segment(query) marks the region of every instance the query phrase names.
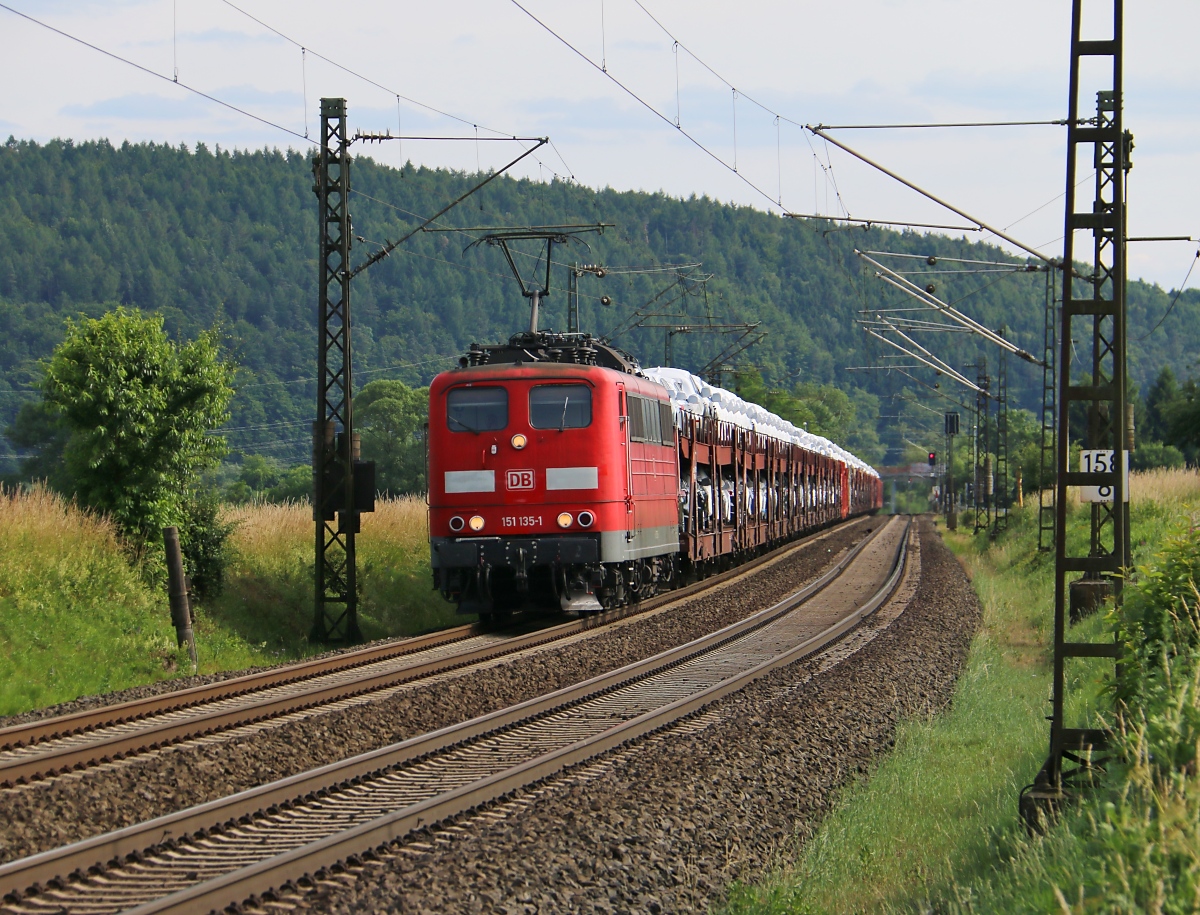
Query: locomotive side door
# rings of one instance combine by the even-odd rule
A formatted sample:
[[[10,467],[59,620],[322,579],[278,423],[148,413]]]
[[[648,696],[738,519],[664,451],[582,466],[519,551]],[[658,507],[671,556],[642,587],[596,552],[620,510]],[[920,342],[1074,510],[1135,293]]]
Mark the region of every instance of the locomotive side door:
[[[625,475],[624,497],[626,516],[626,543],[633,541],[636,529],[636,502],[634,495],[632,474],[631,438],[628,401],[624,382],[617,382],[621,449],[624,453]]]

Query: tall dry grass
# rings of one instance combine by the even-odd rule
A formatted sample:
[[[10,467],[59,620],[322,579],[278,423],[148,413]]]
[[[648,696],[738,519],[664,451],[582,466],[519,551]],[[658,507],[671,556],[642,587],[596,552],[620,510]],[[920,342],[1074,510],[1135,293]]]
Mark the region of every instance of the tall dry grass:
[[[1176,505],[1200,502],[1200,469],[1158,469],[1130,473],[1130,502],[1149,501],[1166,505]]]
[[[7,488],[0,485],[0,556],[4,557],[5,564],[16,563],[28,566],[45,563],[53,558],[68,557],[82,550],[88,555],[97,550],[110,552],[119,548],[115,526],[106,518],[81,508],[73,502],[64,499],[40,484],[28,488]],[[39,547],[36,551],[27,550],[32,545]]]
[[[304,653],[317,647],[307,645],[306,636],[312,621],[313,589],[314,523],[309,502],[291,502],[283,504],[262,503],[228,507],[223,518],[235,525],[230,540],[231,554],[225,594],[214,605],[214,610],[237,624],[251,641],[280,654]],[[406,496],[377,500],[375,512],[362,515],[362,528],[356,539],[360,601],[360,623],[367,638],[409,634],[459,623],[450,607],[432,590],[428,556],[428,525],[426,505],[422,497]]]
[[[282,504],[258,503],[227,507],[222,518],[235,525],[230,540],[236,562],[267,562],[290,550],[313,550],[315,532],[311,506],[308,502],[290,501]],[[369,556],[382,548],[418,552],[428,549],[428,516],[426,502],[417,495],[377,500],[375,512],[362,514],[362,527],[357,541],[360,551]]]
[[[1156,504],[1160,506],[1175,506],[1200,503],[1200,469],[1175,469],[1160,468],[1146,471],[1130,471],[1130,505],[1147,504]],[[1035,511],[1038,504],[1038,494],[1036,490],[1024,494],[1024,507]],[[1082,503],[1076,494],[1068,504],[1068,512],[1073,513],[1086,507],[1089,503]],[[1053,504],[1054,490],[1046,490],[1045,497],[1047,504]]]
[[[405,549],[428,550],[428,509],[424,498],[419,496],[402,496],[377,502],[376,511],[363,517],[363,537],[375,537],[385,540]]]

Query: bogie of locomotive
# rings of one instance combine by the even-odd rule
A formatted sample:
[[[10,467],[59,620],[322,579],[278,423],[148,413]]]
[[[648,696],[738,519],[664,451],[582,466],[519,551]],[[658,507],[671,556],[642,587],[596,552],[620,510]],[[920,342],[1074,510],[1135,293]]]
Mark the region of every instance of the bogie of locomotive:
[[[474,347],[458,369],[438,375],[431,384],[428,445],[431,558],[435,586],[462,611],[500,618],[521,605],[542,603],[580,614],[615,607],[676,586],[681,579],[704,575],[818,527],[880,506],[882,493],[877,474],[855,457],[677,369],[640,370],[632,358],[581,334],[531,333],[515,336],[507,345]]]

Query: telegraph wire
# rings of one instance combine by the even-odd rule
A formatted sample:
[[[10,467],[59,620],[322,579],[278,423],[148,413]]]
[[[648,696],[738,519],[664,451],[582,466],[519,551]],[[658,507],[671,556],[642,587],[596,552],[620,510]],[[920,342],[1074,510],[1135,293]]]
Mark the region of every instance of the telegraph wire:
[[[867,250],[862,252],[869,255],[923,260],[932,265],[935,261],[995,267],[1019,268],[1024,269],[1026,265],[1012,262],[1001,262],[936,255],[929,255]]]
[[[827,167],[825,169],[828,180],[833,186],[836,199],[843,212],[846,216],[850,215],[849,209],[842,198],[835,174],[831,156],[829,150],[829,143],[828,139],[823,137],[825,144],[825,150]]]
[[[577,181],[572,169],[560,152],[553,140],[547,137],[548,142],[564,166],[567,170],[568,176],[572,181]],[[555,177],[560,177],[556,174],[555,172]]]
[[[894,399],[898,399],[940,416],[942,415],[942,413],[926,405],[915,399],[903,396],[902,394],[898,394]]]
[[[480,190],[508,170],[548,142],[548,138],[541,138],[533,149],[528,149],[498,171],[491,171],[486,178],[448,204],[417,227],[395,240],[390,240],[376,252],[347,273],[350,279],[387,257],[407,240],[417,233],[425,230],[440,217],[471,195]]]
[[[400,253],[438,262],[457,267],[465,271],[478,273],[498,279],[516,282],[515,278],[510,274],[503,274],[478,267],[474,267],[467,264],[451,261],[445,258],[425,254],[407,249],[400,249]],[[355,237],[362,243],[374,245],[381,249],[386,247],[385,243],[359,236]],[[463,230],[452,227],[446,227],[452,231],[465,235],[470,238],[475,238]],[[525,254],[525,252],[513,252],[516,253]],[[534,255],[525,255],[531,257]]]
[[[1055,259],[1023,243],[999,230],[993,228],[982,221],[915,184],[828,135],[819,127],[809,125],[808,130],[863,162],[921,195],[967,220],[982,229],[986,229],[996,236],[1049,264],[1055,263]]]
[[[1035,126],[1067,126],[1068,121],[1064,119],[1041,121],[1003,121],[981,122],[934,123],[892,124],[864,125],[827,125],[819,124],[815,126],[799,122],[783,115],[748,95],[743,91],[736,88],[733,83],[728,80],[702,59],[683,43],[655,16],[649,10],[641,0],[633,1],[662,32],[669,37],[673,43],[673,48],[682,48],[694,60],[714,77],[734,92],[735,96],[740,96],[753,104],[776,119],[777,123],[781,121],[785,122],[822,137],[826,144],[831,142],[853,155],[859,155],[831,138],[823,136],[821,130],[844,129],[913,129],[938,128],[1004,127]],[[828,167],[822,162],[813,149],[814,157],[825,173],[828,181],[832,182],[836,198],[844,213],[849,217],[849,210],[845,205],[837,186],[827,148],[827,159],[830,163]],[[891,173],[861,156],[857,156],[899,181],[910,186],[951,210],[969,219],[968,215],[963,213],[922,191],[898,176]],[[520,8],[552,34],[591,64],[590,60],[560,36],[522,7],[516,0],[511,1]],[[997,232],[988,226],[979,223],[975,231],[986,231],[991,235],[1002,239],[1021,248],[1026,247],[1006,236],[1001,232]],[[627,88],[618,82],[623,89],[644,105],[649,108],[669,123],[671,121],[635,95]],[[1052,200],[1008,226],[1004,231],[1053,202]],[[891,224],[873,220],[856,220],[869,224]],[[1029,251],[1043,260],[1050,260],[1037,251]],[[701,144],[685,132],[686,136],[703,149]],[[761,189],[747,181],[760,194],[764,193]],[[731,170],[737,173],[736,167]],[[798,216],[800,214],[786,214]],[[777,203],[781,208],[783,204]],[[711,155],[712,153],[705,149]]]
[[[222,427],[212,431],[216,434],[224,435],[233,432],[240,432],[253,431],[290,426],[298,426],[307,423],[311,423],[311,420],[295,420],[293,421],[282,421],[231,427]]]
[[[481,126],[470,120],[411,98],[327,57],[297,41],[271,25],[228,0],[222,0],[223,3],[242,15],[250,19],[290,44],[301,50],[309,53],[328,64],[377,88],[411,104],[470,127]],[[482,126],[485,131],[511,138],[513,134]]]
[[[1037,213],[1066,196],[1066,190],[1004,227],[1005,233],[1014,226]],[[1095,177],[1095,170],[1078,182],[1076,188],[1091,180]],[[1000,237],[989,231],[988,230],[980,241],[986,241],[988,237]],[[1052,242],[1048,242],[1038,246],[1040,248]],[[1053,240],[1059,241],[1061,238]]]
[[[672,41],[674,46],[682,49],[698,64],[727,87],[736,92],[739,96],[773,117],[803,129],[804,125],[782,115],[738,89],[676,37],[658,18],[654,16],[640,0],[633,1]]]
[[[965,232],[972,231],[982,231],[978,226],[957,226],[942,224],[933,224],[864,218],[845,216],[837,216],[786,212],[782,215],[788,218],[826,220],[837,222],[846,222],[855,224],[845,228],[869,228],[875,226],[899,226],[921,228],[942,229]]]
[[[305,138],[309,137],[307,91],[306,54],[306,49],[301,48],[302,70],[303,107],[305,122]]]

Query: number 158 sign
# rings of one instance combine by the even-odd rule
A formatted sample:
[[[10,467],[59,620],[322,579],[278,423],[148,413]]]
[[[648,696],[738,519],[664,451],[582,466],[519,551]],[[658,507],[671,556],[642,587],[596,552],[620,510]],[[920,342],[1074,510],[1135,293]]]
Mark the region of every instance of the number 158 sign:
[[[1115,470],[1114,450],[1082,450],[1080,458],[1080,471],[1087,473],[1109,473]],[[1114,495],[1112,486],[1079,486],[1081,502],[1113,502]],[[1128,451],[1122,451],[1123,463],[1124,501],[1129,502],[1129,476]]]

